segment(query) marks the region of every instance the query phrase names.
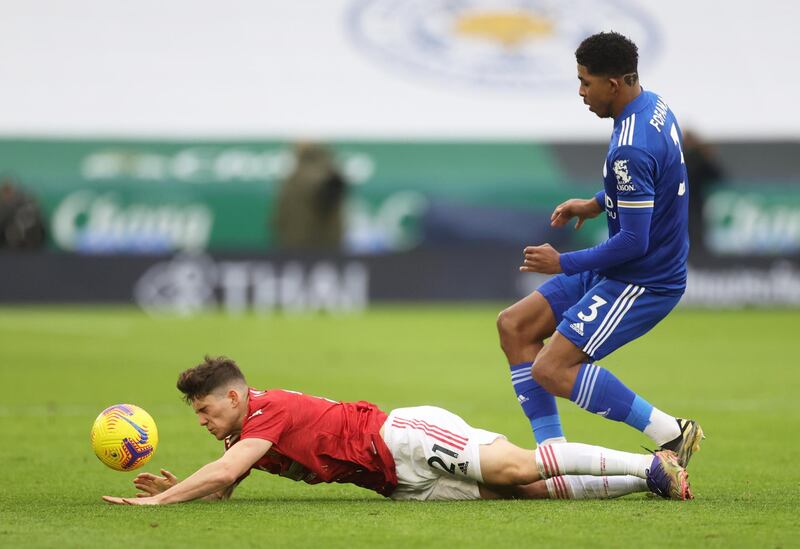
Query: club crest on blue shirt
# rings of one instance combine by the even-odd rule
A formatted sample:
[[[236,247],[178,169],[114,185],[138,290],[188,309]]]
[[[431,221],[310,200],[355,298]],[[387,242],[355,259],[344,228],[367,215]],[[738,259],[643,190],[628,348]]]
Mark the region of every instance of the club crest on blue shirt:
[[[628,159],[620,159],[615,161],[614,162],[613,169],[617,182],[617,192],[623,192],[635,190],[635,186],[632,184],[632,180],[628,172]]]

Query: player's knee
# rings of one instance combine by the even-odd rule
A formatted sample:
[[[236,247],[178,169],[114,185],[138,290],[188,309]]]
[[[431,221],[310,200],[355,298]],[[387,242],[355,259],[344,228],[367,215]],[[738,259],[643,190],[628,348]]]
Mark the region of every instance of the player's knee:
[[[508,309],[505,309],[498,314],[496,323],[498,332],[502,340],[504,336],[513,335],[517,333],[519,329],[519,323],[513,316]]]
[[[528,334],[530,323],[515,314],[509,309],[505,309],[499,313],[496,324],[500,338],[501,347],[505,350],[512,347],[532,343],[532,334]]]

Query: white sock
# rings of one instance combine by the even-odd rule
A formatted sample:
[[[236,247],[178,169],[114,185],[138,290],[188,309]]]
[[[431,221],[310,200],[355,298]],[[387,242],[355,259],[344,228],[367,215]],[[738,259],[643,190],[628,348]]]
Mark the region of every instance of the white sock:
[[[681,433],[680,428],[675,418],[654,407],[653,408],[650,415],[650,422],[644,430],[644,434],[651,438],[656,444],[660,446],[678,437]]]
[[[562,443],[566,443],[567,441],[566,437],[560,436],[562,437],[553,437],[546,439],[539,444],[540,445],[555,444]]]
[[[631,475],[613,476],[569,475],[564,475],[546,479],[546,485],[551,499],[606,499],[618,497],[633,493],[648,491],[646,480]]]
[[[635,454],[613,450],[598,446],[576,443],[563,443],[558,444],[539,446],[535,452],[535,458],[542,478],[548,478],[561,475],[589,475],[602,476],[633,475],[643,479],[646,478],[646,470],[650,467],[653,457],[649,455]]]

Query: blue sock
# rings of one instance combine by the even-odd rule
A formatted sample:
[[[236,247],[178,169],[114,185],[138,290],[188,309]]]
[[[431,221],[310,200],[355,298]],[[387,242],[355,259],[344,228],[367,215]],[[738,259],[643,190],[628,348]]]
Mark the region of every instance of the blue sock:
[[[555,397],[539,385],[531,376],[532,362],[526,362],[521,364],[511,366],[511,379],[520,404],[532,427],[537,444],[551,438],[564,436],[558,411]]]
[[[650,416],[653,409],[652,405],[634,393],[609,371],[595,364],[582,364],[571,394],[570,399],[584,409],[616,421],[624,422],[640,431],[644,431],[650,421]]]

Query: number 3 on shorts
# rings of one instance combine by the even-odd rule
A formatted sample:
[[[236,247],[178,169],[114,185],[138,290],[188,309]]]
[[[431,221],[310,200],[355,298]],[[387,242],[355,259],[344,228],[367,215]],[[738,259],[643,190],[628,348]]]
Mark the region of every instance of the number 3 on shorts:
[[[607,303],[603,298],[597,295],[592,296],[593,304],[589,305],[589,314],[584,314],[583,312],[579,312],[577,315],[579,319],[585,322],[590,322],[594,320],[598,314],[598,309]]]

